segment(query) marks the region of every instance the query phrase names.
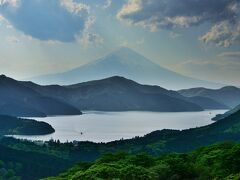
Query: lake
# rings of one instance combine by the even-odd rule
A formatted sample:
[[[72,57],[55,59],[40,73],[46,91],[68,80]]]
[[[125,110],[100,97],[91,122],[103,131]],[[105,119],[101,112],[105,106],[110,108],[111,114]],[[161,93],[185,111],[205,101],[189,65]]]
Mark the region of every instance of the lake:
[[[46,122],[52,125],[56,132],[52,134],[48,135],[40,136],[14,136],[14,137],[23,139],[34,140],[41,140],[46,141],[52,139],[57,140],[58,138],[61,142],[72,141],[76,140],[80,141],[107,142],[115,140],[131,138],[137,136],[142,136],[146,134],[156,130],[167,129],[176,129],[180,130],[185,129],[203,126],[214,122],[210,119],[217,114],[221,114],[227,111],[225,110],[208,110],[201,112],[180,112],[174,113],[152,112],[107,112],[98,112],[94,111],[84,112],[84,114],[79,116],[63,116],[40,118],[34,118],[37,120]]]

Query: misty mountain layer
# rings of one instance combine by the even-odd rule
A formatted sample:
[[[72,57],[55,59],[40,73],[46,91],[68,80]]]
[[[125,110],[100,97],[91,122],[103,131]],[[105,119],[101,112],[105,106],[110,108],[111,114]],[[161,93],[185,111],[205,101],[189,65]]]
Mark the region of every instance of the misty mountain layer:
[[[37,83],[44,84],[56,84],[67,85],[82,82],[105,78],[113,76],[122,76],[144,84],[158,85],[170,89],[176,89],[196,87],[205,87],[218,88],[223,85],[200,80],[188,77],[172,71],[162,67],[143,56],[132,50],[128,48],[123,47],[111,53],[104,57],[85,65],[81,66],[69,71],[63,73],[51,74],[28,79]]]

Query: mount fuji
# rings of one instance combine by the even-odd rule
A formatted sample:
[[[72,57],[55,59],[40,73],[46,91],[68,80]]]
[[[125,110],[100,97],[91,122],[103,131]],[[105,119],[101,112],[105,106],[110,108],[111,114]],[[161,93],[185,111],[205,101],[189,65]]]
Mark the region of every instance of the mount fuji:
[[[32,81],[43,85],[50,84],[54,84],[67,85],[74,84],[82,82],[101,79],[113,76],[122,76],[126,78],[131,79],[140,83],[146,84],[157,85],[164,87],[168,89],[179,89],[195,87],[199,87],[218,88],[223,86],[223,85],[211,82],[196,79],[185,76],[162,67],[159,65],[154,63],[150,60],[135,51],[125,47],[123,47],[95,61],[87,64],[66,72],[54,74],[50,74],[27,79]]]

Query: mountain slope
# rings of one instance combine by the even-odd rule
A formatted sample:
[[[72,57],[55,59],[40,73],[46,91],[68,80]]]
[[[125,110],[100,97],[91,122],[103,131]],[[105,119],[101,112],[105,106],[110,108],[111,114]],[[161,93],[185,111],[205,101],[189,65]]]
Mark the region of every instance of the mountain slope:
[[[32,89],[25,86],[21,83],[13,79],[7,77],[1,74],[0,79],[0,114],[10,115],[14,116],[31,117],[36,117],[50,115],[63,115],[78,114],[82,113],[76,108],[64,102],[55,99],[50,97],[43,96],[37,92]]]
[[[202,108],[207,109],[229,109],[229,107],[212,99],[206,97],[196,96],[194,97],[188,97],[187,100],[193,103],[200,105]]]
[[[134,51],[128,48],[120,48],[119,50],[115,51],[104,57],[93,62],[74,69],[67,72],[49,75],[46,75],[28,79],[37,83],[44,84],[60,84],[65,85],[88,81],[92,80],[101,79],[113,76],[123,76],[127,78],[131,79],[140,83],[147,84],[159,85],[169,89],[177,89],[195,87],[220,87],[223,85],[208,82],[187,77],[164,68],[152,62],[148,59]]]
[[[240,88],[239,88],[232,86],[228,86],[218,89],[197,88],[187,89],[186,89],[178,91],[181,95],[188,97],[194,97],[198,96],[205,97],[212,99],[231,108],[233,108],[238,105],[240,104]]]
[[[237,106],[229,111],[227,111],[227,112],[223,114],[219,114],[217,115],[213,118],[212,119],[212,120],[217,121],[221,120],[235,113],[240,110],[240,105]]]
[[[49,155],[42,153],[31,151],[34,146],[34,143],[28,142],[27,142],[25,147],[27,147],[27,149],[15,149],[5,146],[1,144],[0,147],[0,162],[4,162],[11,165],[10,167],[12,170],[15,163],[16,165],[16,175],[22,179],[25,180],[36,180],[40,179],[44,177],[56,175],[56,174],[61,172],[65,169],[70,167],[69,166],[70,162],[62,158],[57,157],[53,155]],[[41,149],[41,146],[35,145],[35,147],[40,147]],[[10,179],[9,176],[6,178],[2,178],[5,179]],[[6,137],[3,141],[7,141]],[[0,174],[0,178],[2,174]]]
[[[48,142],[48,146],[40,146],[33,143],[9,138],[0,139],[0,159],[7,161],[11,161],[18,162],[23,164],[23,169],[21,176],[25,179],[38,179],[49,176],[54,176],[61,172],[69,166],[80,161],[93,161],[95,160],[107,152],[115,152],[124,151],[134,155],[145,152],[155,156],[164,154],[171,153],[186,153],[203,146],[223,141],[235,141],[240,142],[240,110],[230,116],[222,120],[207,126],[185,130],[163,130],[150,133],[142,137],[136,137],[132,139],[122,140],[106,143],[77,142],[61,143],[50,141]],[[209,161],[212,166],[213,159],[218,155],[229,157],[229,153],[223,153],[214,147],[216,146],[211,146],[209,150],[214,150],[210,152],[205,149],[202,153],[201,149],[195,152],[198,155],[202,154],[204,159],[200,161],[205,167],[209,167]],[[232,145],[228,143],[220,145],[224,149],[229,147],[234,155],[227,159],[229,163],[226,168],[231,168],[229,165],[239,158],[239,153],[238,146]],[[176,166],[176,170],[179,170],[177,162],[187,162],[188,158],[183,160],[175,157],[171,164]],[[39,168],[42,170],[34,172],[35,168]],[[186,154],[180,157],[186,158]],[[219,168],[219,163],[216,163],[217,167]],[[144,157],[142,160],[149,160]],[[170,155],[170,157],[174,157],[175,155]],[[216,170],[211,168],[208,170]],[[206,180],[210,178],[202,178]],[[192,159],[191,164],[194,162]],[[108,157],[107,160],[111,160]],[[54,161],[55,158],[58,161]],[[239,164],[238,160],[236,164]],[[30,168],[33,171],[29,171]]]
[[[44,135],[53,133],[55,131],[52,126],[44,122],[39,122],[34,120],[17,118],[15,117],[0,115],[0,136],[5,135]]]
[[[133,180],[137,179],[142,180],[177,179],[181,180],[186,179],[236,179],[236,180],[240,178],[239,172],[240,170],[239,162],[240,164],[240,159],[236,158],[240,150],[240,144],[225,142],[227,143],[221,143],[205,147],[198,149],[190,153],[180,154],[171,154],[155,158],[146,154],[137,154],[131,155],[127,153],[121,152],[114,154],[105,154],[94,162],[88,163],[79,163],[70,169],[56,177],[46,178],[49,180],[84,179],[126,179]]]
[[[76,107],[83,110],[89,110],[112,111],[126,111],[130,110],[149,111],[171,112],[188,111],[199,111],[204,110],[200,106],[191,102],[187,101],[187,98],[185,98],[174,91],[169,91],[165,89],[158,86],[152,86],[142,85],[137,83],[133,81],[122,77],[115,76],[101,80],[82,83],[68,86],[59,86],[55,85],[51,86],[40,86],[30,82],[21,82],[26,86],[43,95],[49,97],[63,101]]]
[[[107,152],[115,152],[124,151],[134,155],[145,152],[155,156],[170,153],[186,153],[203,146],[223,141],[235,141],[240,142],[240,111],[239,111],[222,120],[206,126],[198,128],[194,128],[186,130],[166,130],[156,131],[146,135],[143,137],[136,137],[132,139],[115,141],[107,143],[101,143],[81,142],[60,144],[56,142],[49,142],[47,147],[37,146],[23,142],[19,142],[19,140],[0,140],[0,144],[14,149],[18,149],[29,147],[34,152],[38,152],[41,154],[46,154],[54,152],[55,155],[66,157],[67,153],[67,160],[76,163],[80,161],[93,161],[95,160]],[[216,158],[216,153],[222,157],[230,154],[224,154],[215,150],[209,154],[205,151],[206,156],[203,160],[207,158],[207,161],[200,161],[208,163],[212,161],[215,156]],[[228,159],[231,164],[238,156],[239,150],[235,151],[236,147],[232,151],[234,154],[233,159]],[[175,157],[171,164],[176,164],[176,160]],[[223,148],[230,147],[226,143]],[[197,154],[202,153],[201,151],[196,151]],[[17,146],[12,144],[17,141]],[[187,159],[180,161],[184,163]],[[1,152],[0,154],[0,160],[1,158]],[[50,164],[46,166],[52,165]]]
[[[228,140],[240,142],[240,110],[221,120],[209,125],[197,128],[194,128],[186,130],[166,130],[156,131],[149,134],[141,138],[127,141],[123,141],[121,145],[116,148],[123,150],[128,147],[129,151],[139,150],[138,147],[142,150],[151,154],[160,154],[168,152],[187,152],[199,147],[211,144],[222,141],[228,141]],[[115,143],[112,143],[109,147]],[[130,146],[132,146],[132,150]]]

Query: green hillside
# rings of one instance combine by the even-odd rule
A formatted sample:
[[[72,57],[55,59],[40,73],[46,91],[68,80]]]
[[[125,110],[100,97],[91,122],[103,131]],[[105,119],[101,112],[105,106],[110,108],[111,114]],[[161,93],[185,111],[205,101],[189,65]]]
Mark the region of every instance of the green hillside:
[[[130,155],[126,153],[106,154],[93,163],[80,163],[64,173],[54,178],[48,178],[48,180],[68,180],[91,179],[108,179],[137,180],[145,180],[170,179],[174,180],[181,179],[233,179],[239,179],[240,177],[240,156],[240,144],[230,143],[222,143],[205,147],[186,154],[172,154],[156,157],[150,156],[146,154]]]
[[[116,153],[120,151],[123,151],[129,154],[128,156],[136,156],[134,155],[145,153],[155,157],[164,157],[168,154],[175,153],[187,153],[201,147],[224,141],[231,141],[240,142],[240,110],[224,119],[207,126],[180,131],[178,130],[166,130],[156,131],[146,135],[143,137],[137,137],[127,140],[122,140],[106,143],[78,142],[61,143],[57,141],[50,141],[42,145],[38,145],[34,142],[23,141],[10,138],[6,138],[0,139],[0,153],[0,160],[11,161],[22,164],[24,171],[22,171],[16,175],[26,179],[38,179],[56,175],[79,162],[92,162],[99,158],[104,154],[109,153]],[[24,173],[29,171],[36,172],[32,174]],[[204,150],[200,153],[204,156]],[[235,159],[239,158],[237,155]]]

